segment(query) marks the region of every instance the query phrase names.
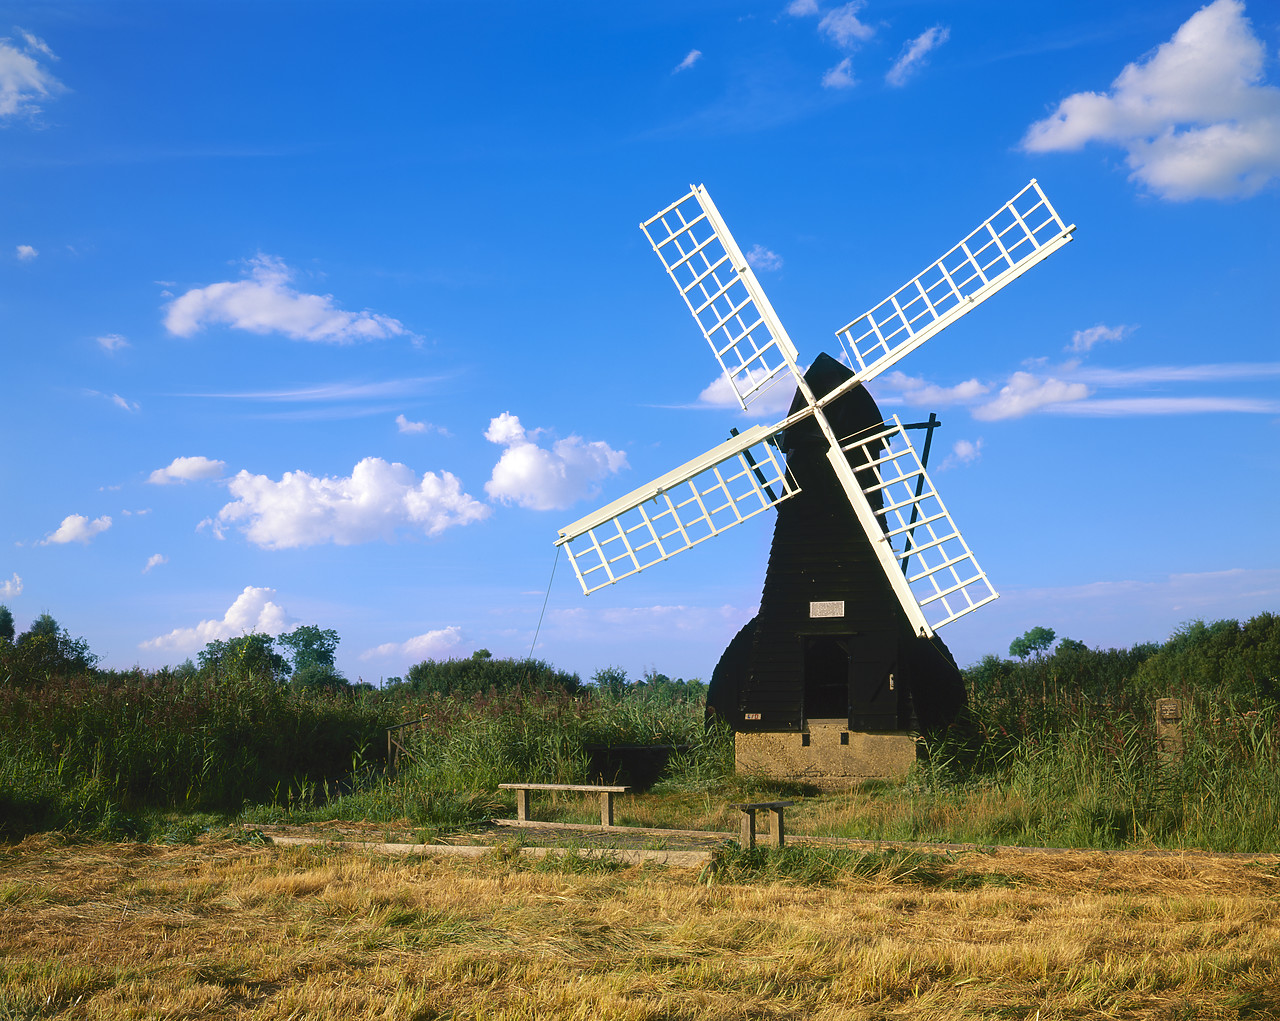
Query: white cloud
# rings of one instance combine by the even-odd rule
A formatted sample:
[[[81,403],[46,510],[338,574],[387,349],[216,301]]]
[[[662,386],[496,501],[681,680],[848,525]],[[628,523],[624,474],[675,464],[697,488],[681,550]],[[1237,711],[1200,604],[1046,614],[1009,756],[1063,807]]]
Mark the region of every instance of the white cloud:
[[[66,88],[41,63],[43,57],[53,61],[57,59],[48,45],[33,35],[21,32],[25,45],[15,45],[10,38],[0,38],[0,119],[23,115],[32,116],[40,112],[42,102]]]
[[[162,485],[174,482],[184,483],[190,481],[213,479],[220,478],[226,466],[225,462],[200,456],[177,457],[166,467],[152,471],[147,481],[151,484]]]
[[[935,25],[907,43],[898,59],[886,75],[885,80],[890,86],[902,87],[912,75],[922,67],[926,56],[933,50],[945,43],[949,37],[949,28],[939,25]]]
[[[1213,414],[1232,413],[1275,415],[1280,414],[1280,401],[1254,398],[1214,397],[1136,397],[1131,398],[1097,399],[1074,403],[1052,409],[1057,412],[1083,416],[1107,417],[1209,413]]]
[[[971,441],[964,439],[958,440],[953,446],[952,452],[945,458],[941,466],[940,471],[957,466],[967,466],[977,461],[981,455],[983,441],[980,437],[977,441]]]
[[[1077,353],[1087,353],[1099,342],[1112,342],[1119,341],[1133,332],[1134,327],[1123,325],[1112,327],[1103,324],[1099,324],[1084,330],[1078,330],[1073,333],[1072,341],[1067,350]]]
[[[153,568],[168,562],[168,558],[161,554],[157,553],[149,557],[141,573],[147,573]]]
[[[1143,385],[1162,382],[1201,382],[1263,379],[1280,376],[1280,362],[1264,363],[1216,363],[1182,366],[1152,366],[1129,369],[1117,369],[1094,367],[1083,367],[1072,372],[1075,379],[1102,386]]]
[[[817,0],[791,0],[786,9],[786,13],[795,17],[811,16],[819,14],[820,10]]]
[[[884,378],[886,383],[900,392],[900,397],[905,403],[915,406],[931,406],[936,407],[972,403],[989,392],[989,386],[974,378],[950,387],[943,387],[927,382],[921,378],[909,376],[899,371],[893,371]]]
[[[24,261],[34,260],[39,254],[37,249],[29,245],[21,244],[16,246],[16,255],[19,260]]]
[[[431,424],[426,422],[409,420],[404,414],[398,414],[395,420],[399,432],[405,434],[411,434],[424,433],[434,428]]]
[[[221,620],[203,620],[193,627],[175,629],[167,634],[141,642],[138,648],[186,653],[201,649],[210,642],[235,638],[250,633],[265,633],[273,636],[290,630],[295,621],[282,606],[273,601],[277,591],[272,588],[247,586],[230,606]]]
[[[367,650],[360,655],[361,660],[380,659],[395,657],[409,657],[417,661],[425,659],[440,659],[466,650],[459,647],[462,642],[461,628],[454,625],[442,629],[429,631],[400,643],[385,643]]]
[[[856,85],[857,81],[852,72],[851,63],[851,58],[847,57],[825,72],[822,79],[822,85],[826,88],[850,88]]]
[[[97,337],[96,341],[103,350],[109,353],[113,353],[122,348],[130,346],[126,338],[121,334],[107,334]]]
[[[586,442],[576,434],[557,441],[549,448],[538,447],[515,416],[505,412],[492,420],[484,436],[492,442],[506,447],[485,487],[490,498],[536,510],[564,509],[581,499],[595,495],[599,490],[598,481],[627,468],[626,453],[612,449],[603,441]]]
[[[12,579],[0,582],[0,599],[6,599],[13,598],[21,594],[23,587],[23,581],[16,572],[12,575]]]
[[[108,396],[112,403],[126,411],[133,412],[140,410],[140,403],[129,400],[118,394],[112,394]]]
[[[111,516],[102,516],[92,520],[83,515],[73,514],[64,518],[60,526],[41,541],[39,545],[60,544],[75,542],[86,544],[95,536],[111,527],[112,521]]]
[[[874,35],[875,29],[858,19],[857,14],[865,5],[865,0],[853,0],[828,12],[819,23],[819,30],[824,33],[839,46],[850,47],[869,39]]]
[[[325,544],[352,545],[380,539],[391,540],[402,526],[435,537],[451,526],[466,525],[486,518],[492,511],[463,491],[460,480],[449,472],[425,472],[420,480],[410,467],[369,456],[355,465],[350,477],[315,477],[304,471],[286,472],[279,481],[241,471],[227,484],[235,500],[219,510],[218,523],[245,522],[242,530],[249,541],[268,550]]]
[[[796,387],[789,372],[783,372],[750,402],[748,415],[784,415],[789,411]],[[704,407],[741,409],[736,393],[727,376],[722,373],[700,392],[697,404]]]
[[[754,269],[765,271],[775,271],[781,268],[783,264],[782,258],[774,252],[757,243],[745,255],[748,262]]]
[[[1083,383],[1067,382],[1052,378],[1042,380],[1029,373],[1019,371],[1014,373],[995,399],[973,409],[972,414],[976,420],[991,421],[1021,417],[1047,406],[1082,400],[1089,395],[1089,390]]]
[[[702,56],[702,52],[697,49],[692,49],[673,70],[671,74],[676,74],[685,70],[692,68]]]
[[[1253,34],[1241,0],[1216,0],[1191,16],[1172,37],[1142,62],[1127,65],[1107,93],[1083,92],[1066,97],[1049,117],[1030,126],[1021,144],[1029,152],[1074,151],[1095,140],[1124,148],[1132,180],[1139,181],[1160,197],[1172,200],[1243,197],[1254,194],[1280,174],[1280,89],[1264,84],[1265,45]]]
[[[301,293],[289,285],[294,274],[280,259],[260,254],[250,261],[247,279],[217,283],[188,291],[168,305],[164,325],[173,334],[186,337],[211,324],[221,324],[258,334],[280,333],[292,339],[340,343],[412,335],[399,320],[365,310],[356,314],[337,307],[332,296]]]

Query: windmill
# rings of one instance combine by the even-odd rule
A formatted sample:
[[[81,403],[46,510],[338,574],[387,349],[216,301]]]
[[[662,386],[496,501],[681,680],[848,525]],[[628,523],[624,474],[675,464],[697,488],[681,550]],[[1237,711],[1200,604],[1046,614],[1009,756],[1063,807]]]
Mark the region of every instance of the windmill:
[[[839,695],[823,699],[818,684],[769,679],[769,675],[835,672],[849,676],[848,726],[893,731],[905,719],[899,711],[874,713],[876,694],[901,690],[894,680],[929,656],[904,650],[913,643],[938,649],[955,670],[935,631],[998,597],[938,495],[898,416],[882,418],[863,386],[1071,240],[1075,226],[1066,226],[1034,179],[953,248],[864,314],[836,331],[846,364],[822,354],[802,373],[797,350],[704,187],[698,186],[640,225],[695,319],[743,409],[774,384],[791,384],[796,390],[789,415],[774,425],[753,427],[560,530],[555,545],[565,547],[585,595],[672,557],[770,508],[780,508],[769,576],[778,557],[784,506],[809,490],[811,508],[832,542],[844,536],[858,547],[847,554],[864,568],[838,583],[812,567],[784,584],[787,607],[769,626],[793,652],[780,658],[763,648],[761,632],[771,587],[767,577],[760,624],[740,632],[717,669],[738,674],[730,692],[712,690],[711,701],[738,731],[803,731],[816,712],[841,718]],[[876,620],[853,622],[846,605],[872,589]],[[813,521],[805,522],[801,541],[813,546]],[[857,712],[859,675],[865,712]],[[879,706],[901,704],[895,696]]]

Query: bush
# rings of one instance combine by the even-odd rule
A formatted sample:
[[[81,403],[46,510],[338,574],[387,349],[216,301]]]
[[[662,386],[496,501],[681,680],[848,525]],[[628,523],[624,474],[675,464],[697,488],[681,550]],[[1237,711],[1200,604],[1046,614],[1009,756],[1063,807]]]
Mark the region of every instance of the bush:
[[[536,691],[578,693],[582,687],[578,674],[558,670],[545,661],[534,659],[492,658],[482,649],[480,653],[466,659],[426,660],[410,668],[400,688],[406,688],[415,696],[437,695],[446,696],[456,695],[469,696],[491,692]]]

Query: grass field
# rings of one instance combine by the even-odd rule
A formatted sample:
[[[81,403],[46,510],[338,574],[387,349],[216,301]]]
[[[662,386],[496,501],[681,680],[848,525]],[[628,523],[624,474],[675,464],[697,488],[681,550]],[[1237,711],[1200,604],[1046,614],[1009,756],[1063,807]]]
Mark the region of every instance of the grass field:
[[[1280,859],[1099,853],[930,855],[828,854],[824,868],[803,850],[787,861],[729,852],[719,871],[620,866],[607,858],[526,860],[500,851],[476,861],[387,857],[352,849],[257,846],[216,839],[192,845],[73,842],[45,834],[0,847],[0,1018],[88,1017],[109,1019],[162,1017],[487,1019],[972,1018],[1228,1018],[1280,1016]]]

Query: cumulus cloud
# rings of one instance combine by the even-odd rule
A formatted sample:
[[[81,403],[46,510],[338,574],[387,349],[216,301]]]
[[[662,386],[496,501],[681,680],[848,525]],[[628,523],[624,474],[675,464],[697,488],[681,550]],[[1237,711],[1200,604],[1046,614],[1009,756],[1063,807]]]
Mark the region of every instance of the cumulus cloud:
[[[220,524],[243,522],[242,530],[249,541],[268,550],[327,544],[352,545],[381,539],[392,540],[401,527],[435,536],[449,528],[483,520],[492,510],[463,491],[461,481],[449,472],[425,472],[420,480],[408,466],[369,456],[358,463],[348,477],[315,477],[304,471],[285,472],[279,481],[242,470],[227,483],[234,500],[220,510],[214,532]]]
[[[411,421],[403,414],[398,414],[395,420],[400,433],[408,434],[423,433],[427,431],[431,428],[430,424],[422,421]]]
[[[1021,144],[1029,152],[1074,151],[1093,141],[1117,145],[1125,151],[1131,178],[1168,200],[1245,197],[1256,193],[1280,174],[1280,88],[1264,84],[1265,46],[1253,33],[1242,0],[1216,0],[1191,16],[1172,37],[1143,61],[1126,65],[1107,93],[1085,92],[1067,96],[1050,116],[1030,126]]]
[[[1088,353],[1098,342],[1115,342],[1121,340],[1133,331],[1133,327],[1125,325],[1111,327],[1103,324],[1099,324],[1084,330],[1078,330],[1073,333],[1072,341],[1067,350],[1077,353]]]
[[[505,412],[492,420],[484,436],[491,442],[506,447],[484,488],[491,498],[535,510],[565,509],[581,499],[595,495],[600,490],[597,482],[628,467],[626,453],[612,449],[603,441],[587,442],[575,435],[556,441],[548,448],[540,447],[532,438],[539,430],[528,434],[517,417]]]
[[[949,37],[949,28],[939,25],[935,25],[907,43],[902,53],[886,75],[884,80],[891,86],[900,87],[925,64],[925,59],[930,52],[945,43]]]
[[[86,544],[95,536],[111,527],[112,521],[110,516],[102,516],[92,520],[83,515],[73,514],[64,518],[60,526],[41,541],[39,545],[60,544],[75,542]]]
[[[856,85],[857,81],[852,72],[851,58],[847,57],[825,72],[822,79],[822,87],[839,89],[850,88]]]
[[[32,246],[24,244],[16,245],[16,256],[21,261],[28,261],[33,260],[39,255],[38,250]]]
[[[671,74],[676,74],[693,67],[702,56],[702,52],[697,49],[692,49],[673,70]]]
[[[757,243],[745,255],[748,262],[754,269],[765,271],[775,271],[781,268],[783,264],[782,258],[776,253]]]
[[[459,647],[462,640],[461,628],[455,625],[441,629],[429,631],[400,643],[385,643],[367,650],[359,655],[362,660],[383,659],[394,657],[407,657],[420,661],[424,659],[438,659],[464,651]]]
[[[994,399],[973,409],[972,414],[974,418],[984,421],[993,421],[1021,417],[1048,406],[1083,400],[1089,396],[1089,390],[1083,383],[1062,381],[1054,378],[1041,379],[1029,373],[1020,371],[1015,373]]]
[[[173,301],[166,310],[165,325],[172,334],[188,337],[209,325],[224,325],[258,334],[280,333],[294,340],[340,343],[413,335],[396,319],[366,310],[358,313],[346,311],[336,305],[332,296],[302,293],[290,285],[294,273],[278,258],[260,254],[249,262],[247,277],[238,281],[226,281],[190,290]]]
[[[200,456],[176,457],[168,466],[152,471],[147,481],[151,484],[159,485],[220,478],[226,466],[225,462]]]
[[[282,606],[273,601],[277,593],[273,588],[247,586],[235,600],[220,620],[204,619],[193,627],[175,629],[167,634],[141,642],[138,648],[185,653],[201,649],[210,642],[234,638],[251,633],[265,633],[273,636],[289,631],[296,622]]]
[[[142,571],[145,574],[155,567],[168,562],[168,558],[161,554],[157,553],[149,557]]]
[[[847,48],[869,39],[875,34],[875,28],[858,19],[857,15],[865,6],[865,0],[852,0],[847,3],[828,12],[819,23],[819,29],[838,45]]]
[[[0,582],[0,599],[6,599],[13,598],[21,594],[23,587],[23,583],[21,577],[15,572],[10,580]]]
[[[22,115],[33,116],[39,113],[43,102],[66,88],[43,64],[57,58],[45,42],[29,33],[21,32],[23,38],[20,44],[9,38],[0,38],[0,120]]]
[[[96,341],[103,350],[109,353],[113,353],[120,349],[130,346],[126,338],[122,335],[113,333],[103,335],[96,338]]]

